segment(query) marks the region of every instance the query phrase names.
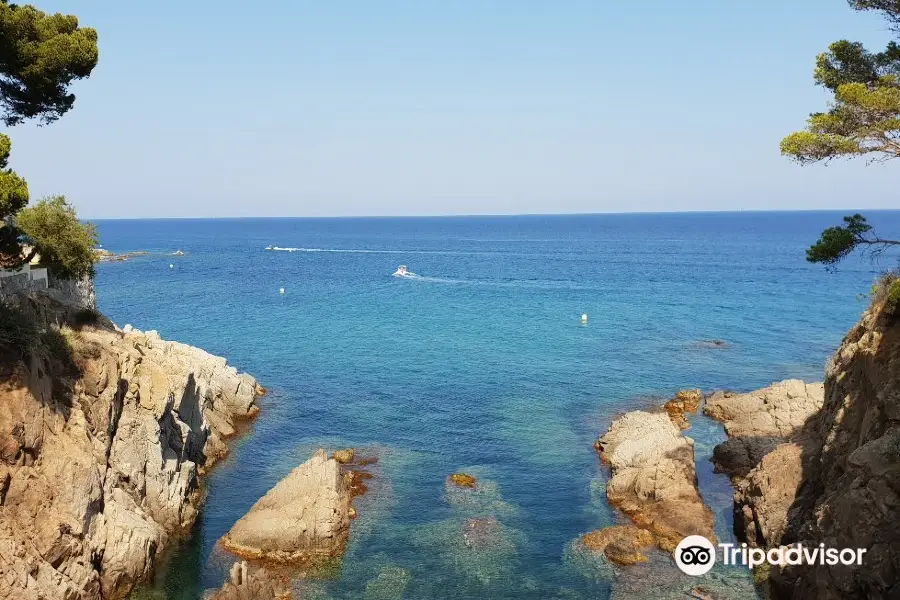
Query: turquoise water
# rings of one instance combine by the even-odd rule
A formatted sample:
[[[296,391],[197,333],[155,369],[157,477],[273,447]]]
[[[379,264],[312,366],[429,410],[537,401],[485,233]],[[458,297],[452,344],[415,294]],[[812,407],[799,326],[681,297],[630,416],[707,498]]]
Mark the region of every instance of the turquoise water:
[[[255,501],[317,447],[364,447],[381,457],[371,493],[356,502],[360,512],[344,562],[330,580],[308,583],[305,597],[336,598],[386,597],[427,598],[603,598],[609,593],[608,573],[592,573],[572,557],[570,541],[617,518],[604,502],[605,473],[590,445],[617,414],[685,387],[751,389],[788,377],[821,380],[824,361],[865,306],[855,297],[868,289],[881,266],[851,258],[835,275],[804,262],[804,249],[838,213],[744,213],[736,214],[628,215],[374,219],[287,219],[100,221],[101,243],[111,251],[148,250],[150,255],[97,268],[98,306],[120,326],[129,323],[224,356],[271,389],[257,423],[209,478],[209,500],[191,538],[178,548],[156,582],[158,597],[192,599],[221,583],[229,560],[214,543]],[[705,460],[721,431],[703,421],[695,427],[702,490],[719,516],[718,529],[728,536],[731,500],[724,479],[713,475]],[[476,552],[464,547],[460,533],[467,517],[490,516],[494,543]],[[444,489],[446,476],[461,469],[481,477],[483,490],[472,502]],[[869,214],[884,231],[900,229],[900,211]],[[407,280],[390,276],[401,262],[421,276]],[[710,349],[697,342],[714,338],[728,341],[727,349]],[[269,244],[298,251],[265,251]]]

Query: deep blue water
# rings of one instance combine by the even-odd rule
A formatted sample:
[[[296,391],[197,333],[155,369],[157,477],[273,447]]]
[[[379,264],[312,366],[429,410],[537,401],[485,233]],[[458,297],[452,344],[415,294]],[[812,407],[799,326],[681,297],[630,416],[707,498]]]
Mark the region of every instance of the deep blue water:
[[[214,543],[258,498],[317,447],[368,447],[382,456],[372,493],[356,502],[361,510],[344,563],[334,579],[310,584],[306,598],[380,597],[379,585],[395,590],[406,580],[406,598],[603,598],[609,588],[603,577],[590,577],[571,556],[568,544],[579,535],[612,523],[616,515],[605,506],[603,485],[606,475],[590,445],[616,414],[685,387],[751,389],[788,377],[821,380],[824,361],[865,306],[856,296],[867,291],[882,265],[851,257],[834,275],[804,261],[804,249],[824,227],[838,223],[841,213],[714,213],[696,214],[419,218],[184,220],[99,221],[101,244],[111,251],[148,250],[151,255],[97,267],[98,306],[118,324],[158,330],[163,337],[200,346],[257,377],[271,392],[253,429],[209,478],[209,500],[194,533],[158,577],[158,597],[197,599],[202,589],[220,585],[228,560]],[[704,460],[721,431],[705,422],[695,426],[702,490],[720,516],[719,530],[728,536],[729,496]],[[491,514],[502,523],[505,542],[480,555],[458,547],[460,526],[467,516]],[[461,506],[445,493],[445,477],[461,469],[481,476],[485,491],[476,506]],[[900,230],[900,212],[870,212],[869,220],[885,231]],[[401,262],[421,276],[412,280],[390,277]],[[699,339],[726,339],[728,349],[700,348]],[[294,252],[265,251],[269,245],[305,249]]]

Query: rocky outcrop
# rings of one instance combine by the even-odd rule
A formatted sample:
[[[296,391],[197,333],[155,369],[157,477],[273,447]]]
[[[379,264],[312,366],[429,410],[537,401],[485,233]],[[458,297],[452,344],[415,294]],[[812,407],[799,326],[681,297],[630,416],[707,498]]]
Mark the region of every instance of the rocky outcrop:
[[[311,560],[334,557],[342,553],[348,539],[350,524],[350,477],[344,474],[339,463],[333,458],[327,458],[324,450],[318,450],[310,459],[296,468],[265,495],[232,528],[221,540],[224,547],[242,558],[282,563],[305,563]]]
[[[778,546],[786,533],[789,517],[803,478],[801,461],[804,449],[811,442],[805,432],[806,425],[822,406],[824,391],[822,383],[805,383],[799,380],[785,380],[759,390],[744,394],[718,392],[708,399],[704,411],[709,416],[722,421],[729,438],[714,449],[713,460],[717,471],[726,473],[731,477],[734,488],[735,509],[734,516],[736,534],[753,546],[762,547]]]
[[[601,456],[611,466],[612,476],[607,485],[608,502],[632,518],[636,525],[653,533],[660,548],[670,552],[686,536],[696,534],[715,540],[712,512],[704,503],[698,491],[692,440],[684,436],[665,413],[653,413],[634,411],[614,420],[609,430],[597,443]]]
[[[209,596],[207,600],[291,600],[293,596],[288,578],[280,577],[267,569],[249,565],[244,560],[234,564],[230,571],[228,581],[218,590]]]
[[[723,419],[730,439],[715,449],[716,466],[730,473],[735,484],[736,531],[752,544],[765,548],[800,544],[811,547],[867,549],[862,565],[816,564],[771,569],[768,584],[771,595],[777,598],[900,598],[900,521],[896,518],[900,511],[900,307],[885,300],[876,301],[846,337],[826,367],[824,387],[790,381],[743,396],[734,396],[707,407],[710,415]]]
[[[774,436],[786,438],[801,430],[808,419],[820,409],[823,401],[824,387],[822,383],[805,383],[799,380],[786,380],[762,389],[745,394],[737,394],[726,392],[716,392],[707,401],[703,413],[722,422],[729,437],[747,437]]]
[[[686,416],[687,413],[692,413],[697,411],[703,398],[702,392],[698,389],[692,389],[688,390],[682,390],[676,393],[675,397],[668,401],[664,406],[665,410],[674,424],[683,430],[689,428],[690,424]]]
[[[61,370],[58,359],[7,352],[0,364],[0,516],[0,597],[33,600],[47,598],[77,600],[122,598],[153,569],[157,556],[171,535],[192,525],[202,498],[199,475],[227,452],[225,440],[235,432],[240,421],[256,414],[257,381],[227,365],[225,360],[184,344],[164,341],[155,333],[91,325],[78,330],[65,328],[56,332],[71,353],[74,371]]]
[[[807,546],[824,545],[837,548],[866,548],[867,552],[861,566],[823,565],[793,567],[781,572],[773,569],[772,582],[775,595],[792,598],[900,598],[900,502],[900,305],[888,299],[875,302],[848,334],[826,367],[824,404],[807,425],[804,432],[810,441],[802,450],[803,485],[792,509],[783,543],[800,542]]]

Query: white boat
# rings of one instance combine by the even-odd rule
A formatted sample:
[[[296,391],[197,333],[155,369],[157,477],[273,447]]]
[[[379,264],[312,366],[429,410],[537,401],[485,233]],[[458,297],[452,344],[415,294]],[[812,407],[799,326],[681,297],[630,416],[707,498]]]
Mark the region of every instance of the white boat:
[[[265,250],[272,251],[274,249],[272,245],[268,245],[265,249]]]
[[[398,277],[415,277],[417,274],[408,271],[406,265],[400,265],[397,270],[393,274],[393,276]]]

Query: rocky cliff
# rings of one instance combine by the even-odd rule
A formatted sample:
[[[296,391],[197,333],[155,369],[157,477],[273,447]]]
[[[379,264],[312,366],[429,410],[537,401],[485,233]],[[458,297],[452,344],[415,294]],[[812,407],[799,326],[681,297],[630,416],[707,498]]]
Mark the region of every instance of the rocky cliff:
[[[900,305],[885,298],[875,302],[848,334],[827,366],[822,397],[817,397],[818,387],[788,381],[774,394],[773,389],[708,404],[707,413],[725,420],[730,439],[716,449],[715,462],[735,479],[736,529],[753,545],[771,549],[798,543],[808,547],[867,549],[862,565],[819,564],[772,568],[768,582],[770,595],[776,598],[861,598],[884,599],[900,597],[900,389]]]
[[[141,332],[126,326],[122,331],[95,314],[91,324],[64,325],[73,321],[71,310],[34,297],[22,300],[22,307],[46,323],[64,323],[46,328],[55,338],[56,356],[6,347],[0,360],[0,598],[82,600],[123,598],[150,570],[169,537],[191,526],[202,498],[201,473],[228,452],[225,440],[234,433],[240,422],[255,415],[261,389],[253,378],[227,365],[225,360],[184,344],[162,340],[155,332]]]

